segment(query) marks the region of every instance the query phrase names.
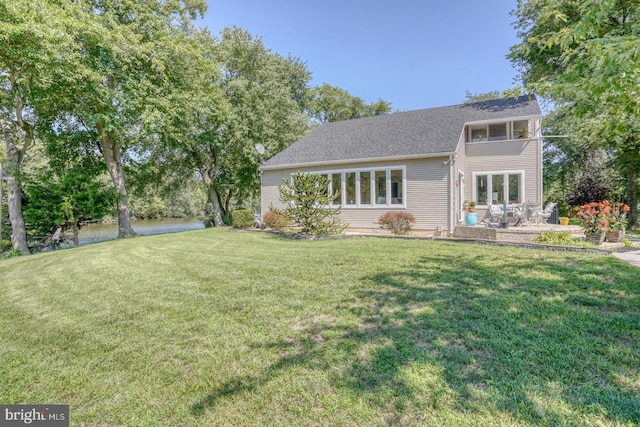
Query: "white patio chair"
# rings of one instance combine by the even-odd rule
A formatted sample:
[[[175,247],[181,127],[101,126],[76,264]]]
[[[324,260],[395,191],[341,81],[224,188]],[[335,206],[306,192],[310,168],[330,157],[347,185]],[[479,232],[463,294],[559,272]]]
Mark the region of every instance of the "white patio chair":
[[[543,224],[547,224],[547,222],[550,217],[551,216],[556,205],[557,204],[553,202],[549,202],[545,207],[543,210],[536,212],[536,217],[540,219]]]
[[[520,226],[525,225],[525,221],[526,219],[524,211],[521,207],[514,206],[513,209],[513,215],[517,220],[514,225],[516,226]]]
[[[489,204],[488,207],[492,223],[495,219],[497,223],[497,220],[503,217],[503,210],[501,206],[499,205]]]

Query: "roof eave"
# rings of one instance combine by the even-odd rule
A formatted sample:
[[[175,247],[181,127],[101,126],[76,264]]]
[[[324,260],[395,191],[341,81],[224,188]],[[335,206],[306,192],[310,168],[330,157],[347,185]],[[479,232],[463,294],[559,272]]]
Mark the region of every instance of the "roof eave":
[[[263,165],[259,167],[259,170],[264,171],[301,168],[305,168],[325,166],[340,165],[358,163],[389,162],[396,161],[417,159],[424,158],[433,158],[449,156],[455,154],[455,151],[450,151],[448,152],[426,153],[392,156],[362,158],[358,158],[338,160],[332,160],[311,162],[274,165]]]

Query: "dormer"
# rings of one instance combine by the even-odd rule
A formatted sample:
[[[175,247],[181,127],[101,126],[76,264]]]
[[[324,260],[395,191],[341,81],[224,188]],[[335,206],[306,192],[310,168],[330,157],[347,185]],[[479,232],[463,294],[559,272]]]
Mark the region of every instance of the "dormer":
[[[513,121],[481,122],[468,124],[465,128],[465,141],[468,143],[476,143],[502,141],[513,140],[521,138],[526,138],[532,135],[530,123],[528,119],[522,119]]]

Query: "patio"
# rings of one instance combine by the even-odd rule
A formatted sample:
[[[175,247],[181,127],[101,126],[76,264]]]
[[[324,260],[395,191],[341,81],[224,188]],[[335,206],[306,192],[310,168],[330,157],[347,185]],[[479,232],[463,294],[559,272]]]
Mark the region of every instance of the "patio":
[[[458,225],[454,232],[453,237],[465,239],[477,239],[501,242],[509,242],[532,243],[542,232],[549,231],[567,231],[577,238],[584,238],[583,227],[572,225],[540,224],[535,224],[524,226],[515,226],[511,224],[508,228],[490,228],[480,224],[475,226]]]

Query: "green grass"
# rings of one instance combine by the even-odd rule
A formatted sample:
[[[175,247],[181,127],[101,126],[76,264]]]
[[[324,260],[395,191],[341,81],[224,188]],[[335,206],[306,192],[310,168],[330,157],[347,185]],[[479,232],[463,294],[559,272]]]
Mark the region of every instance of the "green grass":
[[[368,238],[292,242],[265,234],[211,229],[165,235],[140,237],[0,261],[0,403],[70,404],[71,425],[112,426],[208,426],[212,425],[343,426],[425,425],[446,426],[626,426],[640,423],[640,272],[613,257],[435,241]]]

